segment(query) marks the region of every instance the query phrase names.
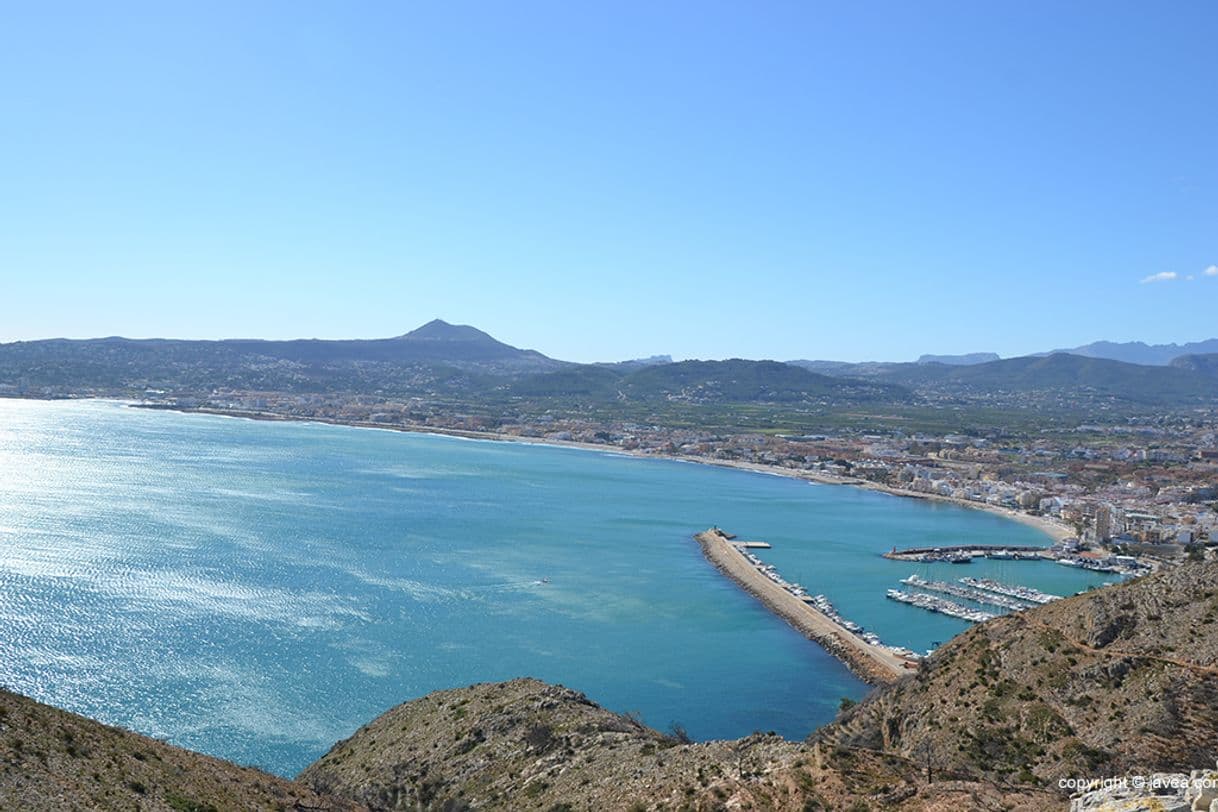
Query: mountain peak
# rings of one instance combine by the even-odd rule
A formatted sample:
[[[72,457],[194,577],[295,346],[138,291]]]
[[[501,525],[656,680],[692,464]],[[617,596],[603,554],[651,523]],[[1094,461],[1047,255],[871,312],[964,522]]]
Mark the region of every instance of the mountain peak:
[[[500,343],[490,335],[469,325],[457,325],[451,324],[441,319],[434,319],[425,324],[397,338],[416,341],[474,341]]]

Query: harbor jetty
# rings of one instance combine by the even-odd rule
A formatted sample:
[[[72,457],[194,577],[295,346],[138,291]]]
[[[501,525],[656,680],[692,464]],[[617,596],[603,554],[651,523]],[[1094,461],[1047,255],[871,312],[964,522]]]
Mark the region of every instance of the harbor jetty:
[[[772,570],[749,556],[745,549],[732,543],[733,537],[716,527],[694,535],[705,556],[714,566],[805,636],[819,644],[840,660],[858,676],[869,684],[884,684],[893,682],[917,667],[917,656],[910,652],[901,653],[879,642],[875,635],[850,629],[813,605],[815,600],[795,585],[788,584]]]
[[[1050,559],[1054,557],[1050,548],[1031,546],[1013,546],[1001,547],[978,545],[960,545],[956,546],[923,547],[900,549],[895,548],[882,554],[884,558],[901,561],[927,563],[968,563],[974,558],[987,558],[1003,560],[1037,560]]]

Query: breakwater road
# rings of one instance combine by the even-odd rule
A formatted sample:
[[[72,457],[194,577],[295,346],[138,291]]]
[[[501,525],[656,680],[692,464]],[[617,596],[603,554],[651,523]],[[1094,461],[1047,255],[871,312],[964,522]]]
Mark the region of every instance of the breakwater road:
[[[727,534],[716,527],[697,534],[694,538],[698,541],[706,558],[718,569],[804,635],[821,645],[865,681],[871,684],[889,683],[912,671],[916,664],[885,647],[872,644],[835,623],[823,614],[762,574],[730,540]]]

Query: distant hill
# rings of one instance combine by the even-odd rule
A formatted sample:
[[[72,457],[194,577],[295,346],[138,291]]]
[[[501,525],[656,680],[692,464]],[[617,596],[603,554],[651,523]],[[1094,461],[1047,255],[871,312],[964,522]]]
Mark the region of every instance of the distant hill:
[[[466,342],[490,346],[507,347],[487,333],[469,325],[454,325],[440,319],[433,320],[395,339],[400,341],[445,343],[456,342]]]
[[[922,364],[933,363],[949,365],[970,365],[1000,360],[1000,355],[990,352],[978,352],[969,354],[955,355],[931,355],[925,354],[919,357],[916,363]]]
[[[845,362],[825,360],[817,360],[798,359],[785,362],[791,365],[819,374],[837,377],[871,378],[881,376],[892,369],[905,367],[908,362]]]
[[[127,393],[152,388],[175,392],[223,388],[285,392],[380,391],[392,393],[428,391],[459,378],[465,386],[480,375],[522,375],[562,368],[567,365],[534,351],[514,348],[474,328],[436,320],[397,338],[362,340],[329,340],[305,339],[281,341],[237,339],[213,341],[110,338],[79,340],[57,339],[0,344],[0,387],[61,388],[72,391],[95,390],[105,393]]]
[[[55,339],[0,344],[0,396],[13,394],[139,397],[150,391],[175,397],[210,398],[217,392],[262,392],[300,395],[338,393],[387,397],[421,397],[488,405],[503,397],[537,400],[549,397],[578,399],[583,406],[606,406],[612,403],[775,403],[819,409],[837,403],[901,404],[943,402],[944,398],[1005,408],[1088,408],[1100,402],[1171,408],[1218,402],[1211,354],[1191,354],[1170,365],[1145,365],[1063,353],[984,361],[993,355],[925,356],[917,363],[742,360],[672,362],[667,355],[610,364],[572,364],[505,343],[472,326],[435,320],[394,338],[337,340],[196,340],[105,338],[82,340]]]
[[[1055,354],[1064,354],[1120,361],[1131,364],[1165,366],[1180,356],[1218,353],[1218,338],[1181,344],[1163,344],[1153,345],[1142,342],[1119,342],[1099,341],[1078,347],[1057,349],[1045,352],[1030,353],[1031,357],[1044,357]],[[855,363],[824,360],[801,360],[787,362],[823,374],[866,375],[905,363],[872,361]],[[940,355],[922,354],[914,364],[972,365],[1000,360],[1000,355],[990,352],[972,352],[974,353]]]
[[[649,366],[653,366],[673,363],[673,358],[669,355],[655,355],[644,358],[633,359],[619,362],[601,362],[596,365],[626,370],[638,369]]]
[[[499,341],[484,332],[468,325],[455,325],[436,319],[397,338],[362,340],[320,340],[316,339],[279,341],[243,340],[225,340],[217,342],[187,342],[202,351],[213,345],[244,353],[305,363],[337,361],[365,361],[403,363],[494,364],[555,366],[560,364],[535,351],[519,349]]]
[[[1170,366],[1180,369],[1201,374],[1218,380],[1218,352],[1208,354],[1197,354],[1178,357],[1171,362]]]
[[[694,401],[733,402],[786,402],[825,398],[836,398],[852,400],[907,397],[908,392],[897,386],[871,384],[821,375],[781,362],[731,359],[723,361],[688,361],[649,367],[631,374],[623,382],[623,389],[628,396],[640,399],[684,399]]]
[[[788,403],[824,400],[860,401],[881,399],[897,401],[909,398],[909,391],[896,385],[829,377],[781,362],[732,359],[724,361],[689,361],[652,365],[629,371],[598,366],[581,366],[520,380],[510,387],[510,393],[525,396],[584,396],[643,402],[652,401],[679,401],[693,403]]]
[[[1074,348],[1053,350],[1049,353],[1038,353],[1038,355],[1049,355],[1055,353],[1066,353],[1085,357],[1102,358],[1136,364],[1151,365],[1169,365],[1174,358],[1186,355],[1218,353],[1218,339],[1209,339],[1204,341],[1181,344],[1176,343],[1152,345],[1141,342],[1119,342],[1100,341]]]
[[[1177,366],[1152,366],[1058,353],[1046,356],[1027,356],[967,365],[950,365],[938,363],[879,363],[845,364],[822,368],[834,370],[831,374],[900,385],[921,393],[944,393],[967,397],[1019,393],[1055,393],[1064,397],[1073,395],[1112,398],[1135,404],[1177,405],[1218,400],[1218,393],[1209,377],[1184,364]]]
[[[507,391],[512,396],[533,398],[570,397],[607,400],[615,397],[626,373],[613,365],[578,365],[557,371],[529,376],[518,380],[508,386]]]
[[[1045,357],[1029,357],[1009,359],[965,367],[951,368],[942,379],[977,389],[1026,391],[1041,390],[1075,391],[1086,389],[1096,393],[1136,402],[1182,402],[1203,399],[1217,394],[1207,382],[1185,370],[1168,367],[1140,365],[1100,358],[1091,358],[1065,354],[1055,354]]]

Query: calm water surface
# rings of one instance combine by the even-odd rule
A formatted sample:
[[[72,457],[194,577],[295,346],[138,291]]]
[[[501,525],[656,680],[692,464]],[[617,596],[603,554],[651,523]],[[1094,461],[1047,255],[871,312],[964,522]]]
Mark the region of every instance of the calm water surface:
[[[221,757],[291,776],[379,712],[430,690],[527,675],[572,686],[616,711],[638,710],[655,727],[679,721],[697,738],[735,737],[760,729],[798,738],[831,719],[842,696],[861,697],[867,689],[832,658],[777,620],[706,564],[690,534],[714,524],[776,544],[764,557],[890,642],[923,649],[963,629],[965,624],[884,600],[884,591],[914,569],[877,556],[886,548],[927,543],[1046,544],[1035,529],[977,511],[739,471],[573,450],[307,424],[270,423],[139,410],[113,403],[0,400],[0,683],[41,700]],[[995,562],[919,569],[924,574],[990,574],[1065,594],[1107,579],[1050,564]]]

